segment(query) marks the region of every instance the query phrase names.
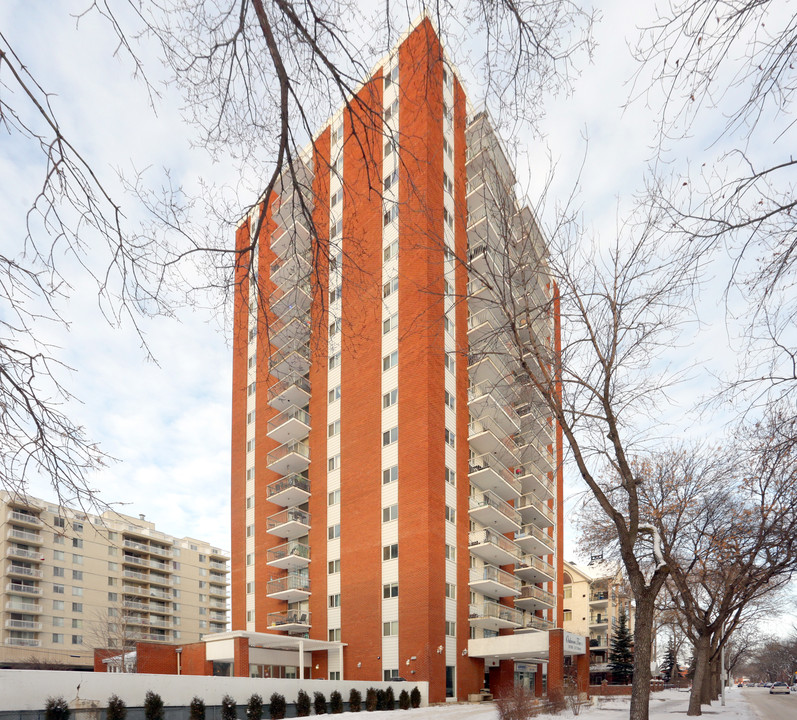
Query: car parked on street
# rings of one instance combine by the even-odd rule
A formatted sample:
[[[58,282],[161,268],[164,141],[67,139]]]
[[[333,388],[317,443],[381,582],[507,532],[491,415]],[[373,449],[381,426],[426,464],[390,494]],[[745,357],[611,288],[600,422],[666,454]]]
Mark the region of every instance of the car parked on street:
[[[770,694],[782,693],[786,694],[790,694],[790,689],[788,685],[784,682],[776,682],[771,685],[769,690]]]

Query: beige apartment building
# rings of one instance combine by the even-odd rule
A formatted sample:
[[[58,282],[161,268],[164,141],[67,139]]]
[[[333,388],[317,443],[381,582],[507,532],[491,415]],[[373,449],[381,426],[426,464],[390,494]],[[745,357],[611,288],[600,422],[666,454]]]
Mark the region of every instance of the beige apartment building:
[[[609,666],[609,652],[613,634],[617,627],[621,607],[625,610],[630,631],[634,629],[634,606],[630,591],[618,564],[604,561],[600,558],[593,558],[587,566],[565,561],[563,579],[564,606],[563,613],[563,628],[567,631],[590,637],[590,684],[599,684],[605,679],[610,679]]]
[[[128,647],[137,640],[171,643],[198,642],[205,634],[227,631],[228,553],[193,538],[177,538],[159,531],[141,515],[135,518],[108,511],[97,517],[30,497],[21,499],[0,490],[0,667],[56,665],[68,668],[93,668],[95,647]]]

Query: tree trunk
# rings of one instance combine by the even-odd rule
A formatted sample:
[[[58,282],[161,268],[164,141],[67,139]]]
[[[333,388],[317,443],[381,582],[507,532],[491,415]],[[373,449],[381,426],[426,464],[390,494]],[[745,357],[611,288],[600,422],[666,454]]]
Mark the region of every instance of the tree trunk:
[[[721,692],[720,684],[721,680],[720,675],[720,667],[719,654],[716,653],[710,664],[711,673],[710,694],[709,701],[714,701],[718,699]]]
[[[651,671],[650,667],[651,659],[651,649],[653,634],[654,604],[657,592],[648,589],[643,596],[635,594],[636,606],[634,637],[634,656],[632,690],[629,720],[648,720],[649,714],[649,706]]]
[[[709,666],[710,656],[710,637],[707,635],[700,635],[695,647],[695,669],[692,688],[690,695],[689,706],[687,713],[688,716],[701,716],[701,704],[702,694],[705,688],[709,683],[710,670]]]

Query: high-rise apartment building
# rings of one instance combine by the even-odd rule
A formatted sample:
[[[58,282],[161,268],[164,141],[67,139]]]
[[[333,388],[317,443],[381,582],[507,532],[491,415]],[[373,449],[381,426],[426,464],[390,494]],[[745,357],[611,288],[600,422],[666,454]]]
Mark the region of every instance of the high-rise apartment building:
[[[430,682],[430,701],[466,697],[486,686],[506,686],[532,672],[536,689],[561,684],[563,655],[579,653],[578,644],[564,642],[561,627],[561,437],[523,370],[505,318],[514,294],[537,298],[538,315],[514,326],[519,335],[550,349],[553,369],[558,331],[553,283],[545,274],[545,248],[531,211],[516,204],[514,171],[485,112],[474,112],[428,18],[410,29],[352,98],[318,133],[291,173],[302,189],[285,173],[268,203],[256,258],[241,257],[235,313],[232,440],[232,630],[282,634],[343,643],[343,653],[313,652],[312,676],[358,680],[400,678]],[[249,247],[255,214],[239,226],[237,248]],[[514,270],[499,278],[506,261]]]
[[[138,640],[166,643],[197,642],[203,635],[227,630],[228,553],[193,538],[176,538],[159,531],[142,516],[134,518],[108,511],[97,517],[30,497],[20,498],[0,490],[0,552],[4,561],[0,570],[0,611],[2,639],[0,646],[0,667],[45,666],[90,669],[94,666],[94,648],[129,648]]]

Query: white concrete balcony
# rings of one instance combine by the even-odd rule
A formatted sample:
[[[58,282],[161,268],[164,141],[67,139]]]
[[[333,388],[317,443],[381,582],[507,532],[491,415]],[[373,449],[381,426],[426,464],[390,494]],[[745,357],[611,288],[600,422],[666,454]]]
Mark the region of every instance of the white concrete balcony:
[[[149,559],[149,566],[152,568],[164,571],[171,571],[172,566],[168,563],[155,559]]]
[[[289,374],[288,376],[271,386],[268,391],[268,401],[270,406],[280,411],[284,410],[293,405],[294,406],[302,407],[308,404],[311,392],[311,388],[310,381],[298,374]]]
[[[520,497],[521,485],[512,473],[493,455],[473,455],[469,460],[469,479],[472,484],[484,491],[491,491],[504,500],[509,501],[516,500]]]
[[[149,552],[150,546],[147,544],[140,542],[127,538],[125,538],[123,542],[124,547],[133,549],[144,552]]]
[[[11,582],[6,584],[6,593],[14,593],[38,596],[42,594],[42,588],[38,586],[19,583]]]
[[[275,255],[279,256],[292,251],[301,253],[308,252],[310,245],[310,234],[308,228],[309,224],[300,205],[289,200],[287,203],[283,202],[280,206],[280,210],[276,219],[283,226],[277,228],[272,234],[270,246]],[[305,211],[312,211],[311,205]],[[294,196],[297,200],[299,196]]]
[[[555,580],[555,570],[551,564],[537,557],[530,555],[523,555],[515,569],[515,575],[528,583],[534,584],[548,582]]]
[[[301,475],[293,475],[281,478],[267,486],[267,495],[269,502],[285,507],[292,507],[306,502],[310,496],[310,483],[309,479]]]
[[[286,576],[270,580],[267,584],[267,597],[287,602],[299,602],[308,599],[310,595],[310,579],[306,574],[297,572],[289,572]]]
[[[510,629],[515,629],[522,626],[522,614],[520,610],[490,601],[479,604],[469,604],[469,622],[472,627],[478,627],[491,630]]]
[[[488,307],[484,307],[477,312],[472,313],[468,318],[467,332],[468,342],[471,347],[480,347],[499,337],[506,334],[506,324],[494,308]]]
[[[469,498],[469,515],[471,519],[500,533],[518,532],[521,528],[521,518],[518,512],[498,496],[490,490]]]
[[[292,375],[306,375],[309,370],[311,359],[311,353],[309,345],[305,343],[291,342],[272,353],[269,359],[269,365],[270,373],[279,379],[283,379]]]
[[[274,535],[287,539],[294,539],[308,534],[310,527],[311,517],[309,513],[295,508],[290,508],[267,517],[267,532]]]
[[[7,514],[7,520],[13,522],[34,527],[41,527],[43,523],[39,517],[29,513],[26,513],[14,510],[10,510]]]
[[[310,256],[308,252],[300,252],[290,247],[287,251],[270,264],[270,278],[275,285],[285,290],[293,285],[306,283],[311,274]]]
[[[600,591],[598,592],[591,592],[589,598],[590,607],[594,609],[599,609],[608,607],[610,596],[609,591]]]
[[[160,633],[138,633],[135,639],[139,639],[143,641],[164,642],[170,641],[171,639],[168,631]]]
[[[488,169],[497,173],[502,182],[502,187],[506,188],[505,192],[512,188],[515,182],[514,168],[504,152],[500,139],[496,135],[487,112],[479,111],[471,118],[466,128],[466,167],[469,181]]]
[[[487,417],[492,419],[505,435],[512,435],[520,431],[520,419],[512,408],[506,396],[511,390],[505,382],[498,384],[488,381],[484,381],[477,384],[472,384],[468,391],[469,407],[471,417],[481,420]]]
[[[209,563],[211,569],[219,570],[225,573],[230,571],[228,564],[225,562],[211,560]]]
[[[167,586],[171,586],[171,579],[169,576],[161,575],[157,573],[150,573],[148,577],[148,581],[152,584]]]
[[[489,529],[483,529],[469,533],[469,550],[471,554],[482,559],[487,563],[498,566],[515,564],[520,561],[521,553],[517,545],[511,540],[496,532]]]
[[[308,314],[306,314],[296,317],[290,313],[285,317],[281,317],[274,320],[269,327],[269,341],[272,347],[282,347],[291,342],[305,344],[309,342],[310,334],[310,319]]]
[[[128,609],[137,610],[149,611],[150,608],[149,603],[147,603],[135,600],[123,600],[123,607]]]
[[[308,444],[298,440],[294,440],[281,445],[271,452],[267,454],[267,465],[268,469],[281,475],[289,475],[293,473],[300,473],[305,471],[309,465],[310,461],[310,450]]]
[[[515,598],[515,606],[528,611],[545,610],[555,607],[555,596],[549,592],[533,585],[524,585],[521,589],[520,597]]]
[[[523,551],[532,555],[548,555],[553,553],[554,539],[541,529],[532,524],[526,524],[515,536],[515,542]]]
[[[27,647],[41,647],[41,640],[37,639],[23,638],[13,637],[9,637],[4,640],[4,644],[8,646]]]
[[[165,599],[169,599],[173,597],[172,594],[159,588],[154,587],[148,589],[148,592],[146,588],[142,588],[142,594],[147,595],[153,598]]]
[[[310,546],[296,541],[290,541],[267,550],[267,564],[272,567],[288,570],[295,570],[306,568],[310,562]]]
[[[129,554],[124,554],[122,560],[123,564],[134,565],[141,567],[149,567],[149,559],[138,556]]]
[[[503,204],[498,200],[506,195],[497,190],[498,184],[494,175],[490,173],[480,173],[476,172],[471,180],[467,183],[466,192],[466,199],[468,207],[468,213],[469,217],[476,217],[487,207],[499,208]],[[478,163],[474,163],[474,168],[478,167]]]
[[[590,613],[589,623],[590,627],[594,627],[598,628],[603,627],[608,627],[610,620],[608,614],[604,613]]]
[[[553,453],[548,449],[547,440],[542,442],[539,438],[526,435],[525,441],[520,447],[520,456],[522,464],[527,467],[531,466],[542,472],[546,472],[553,466]]]
[[[150,616],[148,625],[151,627],[161,627],[165,628],[167,627],[171,627],[171,622],[164,618],[157,616]]]
[[[479,238],[486,235],[489,241],[497,242],[497,232],[493,230],[492,232],[477,232],[472,239],[469,232],[469,245],[468,256],[469,264],[473,271],[490,278],[506,277],[505,266],[509,259],[504,257],[489,247],[487,242]],[[477,230],[490,230],[489,225],[484,228],[477,228]],[[486,218],[482,222],[487,223]]]
[[[534,493],[521,496],[515,506],[525,523],[533,523],[539,527],[547,527],[555,524],[555,513],[553,509],[549,507],[547,503],[539,499]]]
[[[508,369],[511,359],[509,354],[498,350],[493,351],[473,352],[469,354],[468,362],[469,378],[472,384],[486,382],[497,384],[507,382],[507,378],[511,378],[512,374]]]
[[[522,627],[515,630],[515,633],[548,631],[555,628],[555,622],[533,615],[527,613],[524,617]]]
[[[471,421],[469,425],[469,441],[471,449],[475,454],[481,455],[492,454],[505,466],[509,467],[520,466],[519,451],[513,439],[509,437],[491,417]]]
[[[267,436],[281,444],[303,439],[308,436],[310,429],[311,418],[309,413],[301,408],[295,406],[291,406],[268,421],[267,430]]]
[[[32,568],[13,564],[7,565],[6,573],[7,575],[14,576],[32,578],[42,578],[43,574],[41,570],[34,568]]]
[[[161,546],[153,543],[149,546],[149,550],[150,554],[156,555],[164,557],[173,557],[173,552],[171,548],[166,546]]]
[[[40,562],[44,560],[41,551],[36,551],[12,545],[7,548],[6,556],[10,558],[18,558]]]
[[[307,612],[293,611],[281,612],[269,613],[267,616],[267,625],[269,630],[273,630],[296,634],[307,632],[311,627],[311,613]]]
[[[38,604],[21,602],[21,599],[12,599],[5,603],[5,608],[7,611],[33,614],[42,614],[42,605]]]
[[[521,593],[521,583],[515,576],[492,565],[486,565],[480,568],[471,568],[469,576],[469,586],[471,590],[494,598],[517,596]]]
[[[208,589],[208,594],[211,596],[227,598],[227,589],[226,585],[219,585],[209,584]]]
[[[13,540],[18,540],[37,545],[43,544],[43,538],[39,533],[20,528],[12,527],[7,532],[7,538]]]
[[[554,482],[547,478],[547,469],[544,473],[535,468],[519,464],[515,468],[515,478],[519,481],[523,495],[533,495],[537,497],[542,501],[546,501],[554,498]]]
[[[589,644],[590,650],[607,649],[609,645],[609,640],[607,634],[594,634],[590,634]]]
[[[149,580],[149,574],[127,569],[123,569],[123,577],[128,578],[139,580],[145,582]]]
[[[306,282],[285,288],[276,288],[270,295],[268,300],[269,308],[275,317],[284,317],[286,322],[292,313],[294,317],[307,313],[309,311],[312,301],[312,290],[310,282]]]
[[[4,624],[7,629],[21,630],[40,631],[42,628],[42,623],[37,621],[10,619],[6,619]]]
[[[162,604],[163,603],[152,602],[149,606],[150,613],[157,613],[163,615],[172,615],[172,610],[170,605]]]

